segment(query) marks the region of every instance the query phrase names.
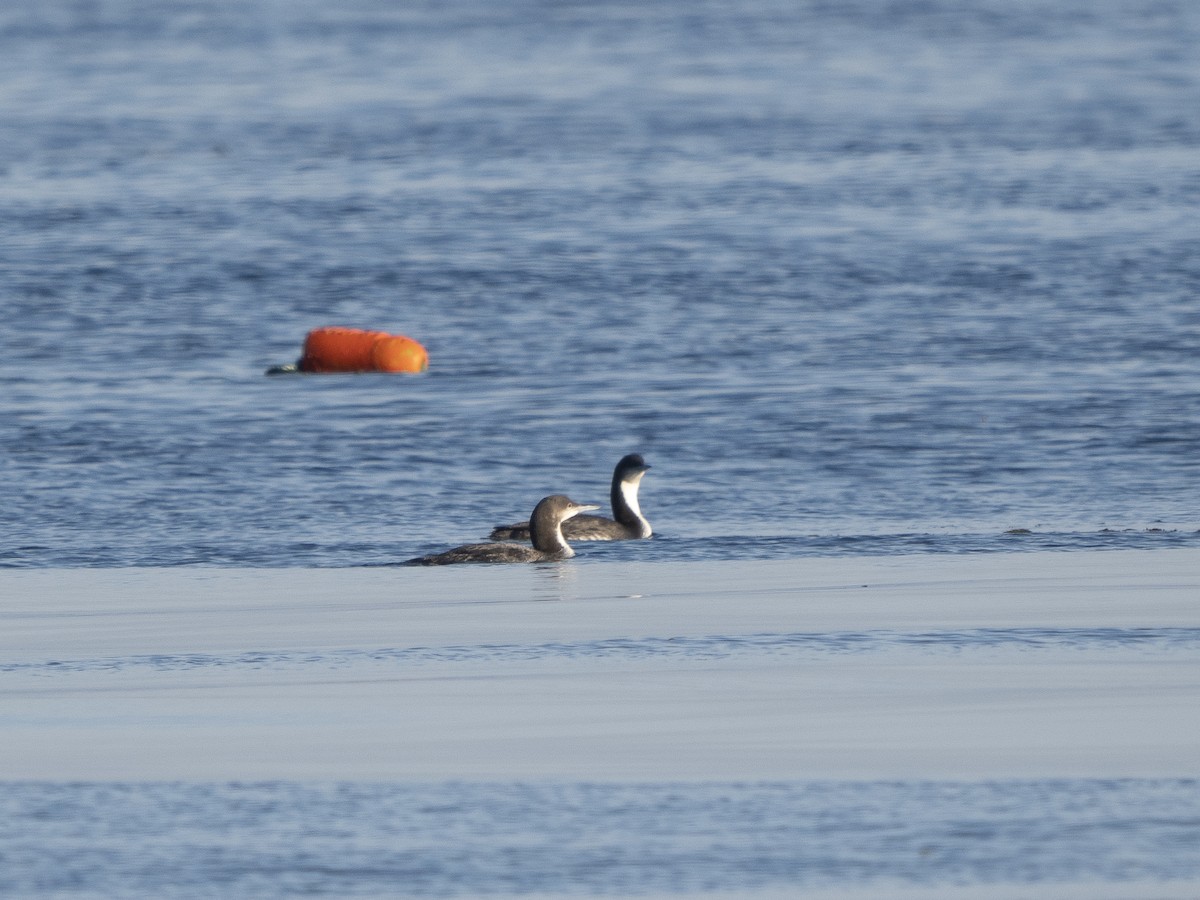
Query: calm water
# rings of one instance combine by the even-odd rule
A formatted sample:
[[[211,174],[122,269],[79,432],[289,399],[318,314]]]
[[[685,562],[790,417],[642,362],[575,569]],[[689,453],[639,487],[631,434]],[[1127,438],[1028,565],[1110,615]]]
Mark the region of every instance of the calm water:
[[[1200,7],[1184,2],[775,3],[555,3],[91,2],[13,1],[0,10],[0,384],[0,566],[176,565],[331,566],[385,563],[484,534],[555,490],[606,503],[610,469],[623,452],[641,451],[654,466],[642,495],[660,540],[585,552],[683,559],[1068,547],[1200,545],[1200,56]],[[267,365],[295,360],[305,331],[326,323],[405,331],[430,348],[429,376],[263,378]]]
[[[613,463],[636,450],[654,466],[641,491],[655,540],[580,549],[580,565],[597,559],[684,560],[1058,548],[1200,546],[1200,5],[1180,0],[541,2],[7,0],[0,20],[0,566],[379,566],[485,534],[553,491],[604,503]],[[239,896],[419,894],[692,892],[792,885],[1055,883],[1200,878],[1195,781],[725,785],[0,785],[0,893],[33,896]],[[267,366],[295,360],[306,330],[327,323],[407,332],[430,348],[429,375],[266,378]],[[1048,637],[1020,630],[951,635],[949,644],[1058,640],[1195,653],[1195,630]],[[131,666],[284,666],[292,659],[146,657]],[[826,635],[864,653],[888,635]],[[815,652],[800,633],[770,652]]]

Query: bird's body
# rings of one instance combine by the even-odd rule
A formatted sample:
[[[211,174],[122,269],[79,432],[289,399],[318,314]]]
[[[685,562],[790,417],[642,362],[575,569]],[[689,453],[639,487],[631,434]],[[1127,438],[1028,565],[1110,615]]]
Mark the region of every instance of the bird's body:
[[[510,543],[480,543],[464,545],[442,552],[408,560],[405,564],[429,566],[463,563],[524,563],[549,562],[567,559],[575,555],[563,535],[562,523],[584,511],[598,509],[598,505],[577,503],[562,495],[551,495],[540,501],[534,509],[530,521],[530,537],[532,546]]]

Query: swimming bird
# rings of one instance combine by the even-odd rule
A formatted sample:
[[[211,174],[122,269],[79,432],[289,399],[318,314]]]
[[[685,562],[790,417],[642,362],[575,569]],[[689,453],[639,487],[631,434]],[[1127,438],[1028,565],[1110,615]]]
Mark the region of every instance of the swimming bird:
[[[623,457],[615,467],[612,480],[610,498],[615,520],[600,516],[581,515],[563,524],[563,534],[567,539],[581,541],[649,538],[652,534],[651,526],[639,509],[638,492],[641,480],[650,467],[639,454],[630,454]],[[497,527],[490,534],[491,540],[523,540],[529,537],[529,522]]]
[[[404,565],[440,565],[462,563],[527,563],[557,561],[574,557],[574,552],[563,536],[562,523],[584,511],[599,509],[599,505],[578,503],[563,495],[552,495],[542,499],[532,511],[530,535],[532,546],[510,543],[481,543],[464,545],[442,552],[408,560]]]

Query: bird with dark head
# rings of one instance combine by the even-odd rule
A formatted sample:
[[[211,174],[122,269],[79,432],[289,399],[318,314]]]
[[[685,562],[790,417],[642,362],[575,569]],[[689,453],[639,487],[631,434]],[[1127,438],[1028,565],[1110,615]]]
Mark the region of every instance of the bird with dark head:
[[[610,497],[614,518],[610,519],[602,516],[580,515],[563,524],[563,534],[567,539],[576,541],[637,539],[651,537],[653,532],[638,503],[638,492],[641,480],[650,467],[639,454],[630,454],[623,457],[615,467],[612,479]],[[490,534],[491,540],[528,540],[530,533],[530,522],[495,527]]]

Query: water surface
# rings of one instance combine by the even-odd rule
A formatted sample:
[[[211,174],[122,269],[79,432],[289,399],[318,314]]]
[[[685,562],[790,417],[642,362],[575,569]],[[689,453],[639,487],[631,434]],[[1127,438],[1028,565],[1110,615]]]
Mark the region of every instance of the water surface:
[[[51,4],[17,0],[0,11],[0,287],[7,326],[0,335],[0,566],[180,565],[336,566],[384,563],[482,536],[492,524],[521,518],[550,491],[603,502],[615,460],[637,450],[653,464],[642,499],[661,539],[637,547],[638,558],[717,559],[1004,549],[1198,545],[1200,202],[1200,12],[1188,2],[1067,2],[638,4],[300,2]],[[266,366],[295,359],[306,330],[326,323],[396,330],[419,338],[432,353],[428,377],[263,378]]]
[[[1074,779],[967,784],[952,782],[901,783],[601,784],[460,783],[435,785],[250,783],[236,784],[0,784],[0,840],[9,850],[0,889],[21,896],[120,897],[145,896],[343,896],[702,895],[706,892],[772,889],[938,887],[990,883],[1001,897],[1021,889],[1051,896],[1061,882],[1138,882],[1128,896],[1142,896],[1148,882],[1200,879],[1200,786],[1195,781]]]
[[[999,777],[986,759],[969,760],[980,778],[304,782],[275,776],[289,746],[271,728],[291,719],[363,756],[356,733],[396,711],[405,692],[386,685],[425,668],[429,691],[531,668],[565,714],[573,690],[629,710],[628,740],[644,739],[643,684],[624,689],[630,669],[684,706],[717,691],[738,718],[750,670],[774,689],[826,673],[827,723],[842,722],[837,697],[878,713],[876,692],[839,694],[852,661],[900,666],[887,684],[921,699],[925,715],[958,725],[953,689],[1006,716],[1023,709],[1018,687],[974,694],[978,665],[1003,659],[1009,675],[1142,677],[1101,699],[1108,711],[1163,727],[1136,735],[1152,763],[1188,747],[1198,624],[1141,614],[1149,589],[1109,572],[1058,626],[1063,590],[1046,591],[1035,615],[965,625],[933,614],[918,583],[879,596],[918,605],[920,628],[867,621],[820,629],[800,578],[775,623],[726,624],[700,634],[663,611],[704,588],[696,566],[726,566],[741,588],[726,603],[734,614],[772,559],[1200,547],[1200,6],[1182,0],[658,3],[10,0],[0,7],[0,568],[168,567],[176,590],[128,599],[113,585],[47,596],[7,580],[0,727],[8,751],[138,758],[152,738],[186,756],[152,761],[193,771],[223,747],[282,748],[265,781],[59,780],[0,783],[0,893],[34,897],[673,894],[762,890],[1027,889],[1039,897],[1067,884],[1166,896],[1156,886],[1200,882],[1195,771],[1157,777]],[[587,546],[568,569],[584,594],[597,581],[657,567],[678,583],[645,603],[644,629],[615,609],[602,636],[472,640],[451,613],[440,642],[406,638],[417,608],[383,609],[398,632],[362,634],[351,567],[390,565],[526,516],[540,496],[604,502],[615,461],[641,451],[652,465],[641,502],[657,531],[652,541]],[[409,333],[432,354],[428,375],[265,378],[266,368],[296,357],[307,329],[331,323]],[[239,605],[188,586],[200,567],[331,568],[344,582],[316,607],[275,606],[289,590],[268,579]],[[1050,713],[1103,730],[1094,683]],[[1047,742],[1046,760],[1113,760],[1105,741]],[[996,600],[972,580],[935,608],[981,614]],[[400,599],[432,575],[373,568]],[[513,603],[478,606],[469,623],[503,630]],[[528,591],[549,618],[572,599]],[[731,732],[766,729],[782,700]],[[37,605],[69,604],[36,635]],[[312,682],[336,687],[315,721]],[[930,758],[886,745],[896,760],[928,768]],[[811,753],[824,734],[790,735]]]

